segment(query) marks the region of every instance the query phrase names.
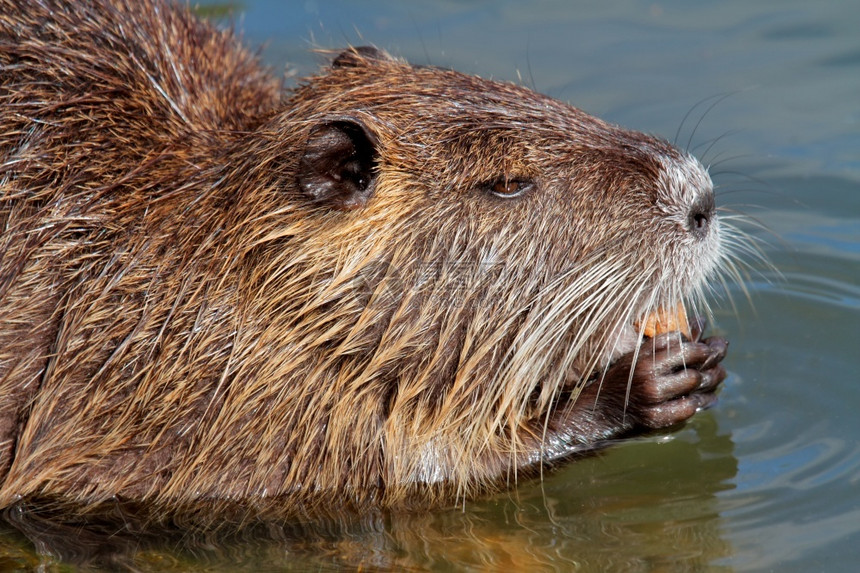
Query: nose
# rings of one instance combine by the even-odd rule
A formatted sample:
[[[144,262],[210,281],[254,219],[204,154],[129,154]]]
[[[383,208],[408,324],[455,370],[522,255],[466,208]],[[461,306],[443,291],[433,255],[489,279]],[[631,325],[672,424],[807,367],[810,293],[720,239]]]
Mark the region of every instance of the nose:
[[[715,215],[715,204],[713,192],[709,191],[696,201],[689,210],[687,221],[687,226],[690,233],[698,240],[703,240],[708,234],[712,222]]]

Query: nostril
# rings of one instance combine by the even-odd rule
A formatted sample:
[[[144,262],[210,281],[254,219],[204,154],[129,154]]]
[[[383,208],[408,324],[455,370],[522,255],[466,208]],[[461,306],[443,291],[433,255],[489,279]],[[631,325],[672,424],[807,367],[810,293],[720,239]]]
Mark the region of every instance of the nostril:
[[[690,232],[698,239],[703,239],[707,236],[715,208],[713,200],[711,197],[710,200],[701,201],[692,207],[688,220],[688,227]]]

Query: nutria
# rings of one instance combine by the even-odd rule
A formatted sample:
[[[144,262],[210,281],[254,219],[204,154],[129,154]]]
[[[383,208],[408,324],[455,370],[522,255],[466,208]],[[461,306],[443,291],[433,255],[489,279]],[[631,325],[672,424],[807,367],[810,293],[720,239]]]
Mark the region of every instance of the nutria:
[[[90,508],[106,500],[129,500],[166,511],[199,503],[229,503],[281,515],[327,508],[447,503],[498,488],[609,440],[682,422],[713,401],[727,342],[671,331],[647,338],[640,324],[654,310],[699,305],[726,258],[726,225],[717,218],[710,176],[697,160],[660,139],[618,127],[523,87],[401,61],[374,47],[341,52],[321,74],[288,91],[232,36],[161,0],[0,0],[0,509],[28,499]]]

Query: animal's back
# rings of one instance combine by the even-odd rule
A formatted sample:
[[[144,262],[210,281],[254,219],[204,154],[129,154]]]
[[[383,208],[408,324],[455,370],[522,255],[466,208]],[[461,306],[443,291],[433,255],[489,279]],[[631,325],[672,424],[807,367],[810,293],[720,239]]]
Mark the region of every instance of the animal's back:
[[[281,99],[281,86],[239,44],[231,32],[221,31],[159,1],[141,0],[68,2],[0,0],[0,326],[0,481],[9,472],[16,442],[38,441],[38,436],[17,436],[38,403],[33,400],[46,373],[57,374],[56,369],[80,368],[79,384],[108,366],[118,340],[132,341],[134,331],[146,321],[136,309],[139,303],[118,304],[116,316],[92,316],[100,289],[116,299],[147,283],[155,266],[161,281],[168,281],[185,262],[135,239],[135,231],[147,226],[151,236],[182,236],[182,227],[193,223],[175,221],[177,177],[193,178],[199,157],[218,155],[225,142],[267,119]],[[86,332],[107,331],[103,347],[73,348],[87,340]],[[78,352],[74,365],[56,361],[56,356]],[[57,390],[74,396],[74,383]],[[158,299],[158,286],[148,288],[153,301]]]

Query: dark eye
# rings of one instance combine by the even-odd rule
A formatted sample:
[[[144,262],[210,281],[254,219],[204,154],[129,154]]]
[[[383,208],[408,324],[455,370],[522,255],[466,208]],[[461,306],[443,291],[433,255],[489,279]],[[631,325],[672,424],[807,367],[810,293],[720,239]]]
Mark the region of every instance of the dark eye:
[[[533,181],[524,179],[506,179],[500,179],[488,185],[490,193],[498,197],[506,199],[513,198],[520,196],[531,189],[534,185]]]

